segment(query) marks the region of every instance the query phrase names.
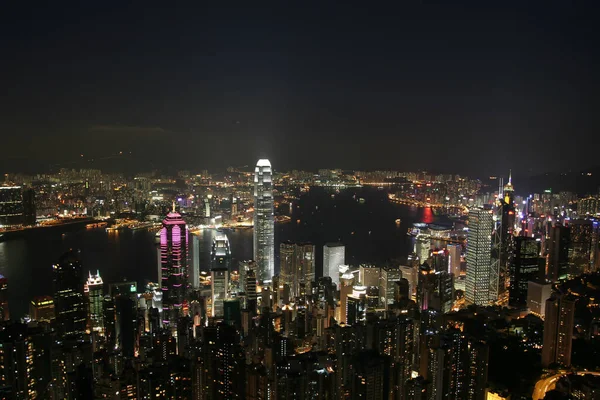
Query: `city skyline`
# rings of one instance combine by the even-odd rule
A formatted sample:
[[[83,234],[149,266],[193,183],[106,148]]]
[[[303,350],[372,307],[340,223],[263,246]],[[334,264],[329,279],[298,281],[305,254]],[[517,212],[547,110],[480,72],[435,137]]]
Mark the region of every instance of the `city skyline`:
[[[217,3],[169,4],[133,3],[29,4],[11,1],[2,7],[0,74],[6,78],[0,108],[0,398],[13,399],[455,400],[600,400],[600,180],[598,99],[600,40],[595,29],[600,2],[421,2],[387,3]]]

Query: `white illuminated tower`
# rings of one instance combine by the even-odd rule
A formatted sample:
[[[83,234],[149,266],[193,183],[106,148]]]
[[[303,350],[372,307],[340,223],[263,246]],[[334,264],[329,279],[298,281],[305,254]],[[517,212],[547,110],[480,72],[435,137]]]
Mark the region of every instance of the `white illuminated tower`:
[[[487,210],[479,209],[470,209],[468,220],[469,228],[467,240],[467,260],[466,283],[466,300],[468,304],[486,305],[495,300],[492,295],[493,291],[489,290],[494,282],[497,282],[498,277],[493,275],[491,257],[491,237],[493,229],[493,216],[491,212]]]
[[[271,280],[274,274],[274,211],[272,181],[272,169],[269,160],[265,159],[259,159],[255,168],[254,185],[254,256],[257,266],[257,279],[262,282],[267,280]]]
[[[100,332],[100,334],[104,336],[103,305],[104,294],[103,287],[103,281],[98,270],[96,275],[92,275],[90,271],[89,274],[88,279],[84,285],[84,294],[86,294],[88,299],[87,303],[88,307],[88,328],[92,331]]]
[[[345,246],[340,243],[326,243],[323,248],[323,275],[331,277],[333,283],[335,283],[339,288],[340,282],[340,266],[345,265]]]

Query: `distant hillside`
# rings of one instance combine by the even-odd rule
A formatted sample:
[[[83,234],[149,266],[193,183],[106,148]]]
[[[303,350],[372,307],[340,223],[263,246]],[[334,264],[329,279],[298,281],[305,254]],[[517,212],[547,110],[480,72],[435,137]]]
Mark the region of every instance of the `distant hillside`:
[[[523,195],[527,193],[541,193],[547,189],[551,189],[553,193],[557,193],[561,191],[569,191],[577,193],[581,195],[600,193],[600,166],[595,167],[579,171],[561,172],[551,172],[526,178],[521,178],[518,182],[514,182],[516,190],[519,194]]]

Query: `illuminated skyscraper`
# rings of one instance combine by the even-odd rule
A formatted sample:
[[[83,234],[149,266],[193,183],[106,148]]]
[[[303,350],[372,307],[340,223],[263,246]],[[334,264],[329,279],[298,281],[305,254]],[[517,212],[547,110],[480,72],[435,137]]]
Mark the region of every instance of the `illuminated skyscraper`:
[[[493,218],[490,211],[475,208],[470,210],[468,219],[469,227],[467,242],[467,258],[466,291],[465,296],[468,303],[479,305],[486,305],[495,300],[491,294],[490,287],[493,286],[498,287],[498,278],[497,271],[492,271],[491,264],[491,236],[493,228]]]
[[[160,260],[159,279],[163,296],[162,300],[163,310],[163,324],[168,324],[173,327],[176,327],[176,322],[182,312],[183,303],[185,299],[188,285],[188,233],[186,224],[179,213],[175,212],[175,205],[173,205],[173,210],[166,217],[163,222],[163,226],[160,232]]]
[[[310,291],[310,285],[315,279],[315,248],[313,244],[309,243],[298,243],[284,242],[280,244],[280,268],[281,284],[288,285],[290,289],[291,296],[294,297],[300,296]]]
[[[454,275],[455,279],[460,276],[461,256],[462,248],[460,244],[449,243],[447,246],[448,256],[448,272]]]
[[[215,268],[211,270],[211,284],[212,288],[211,292],[212,302],[212,317],[224,317],[224,301],[227,297],[228,288],[229,284],[229,271],[225,268]]]
[[[272,180],[272,169],[269,160],[265,159],[260,159],[257,163],[255,170],[254,183],[254,259],[257,264],[257,277],[259,281],[271,280],[274,273],[274,214]]]
[[[54,302],[51,296],[40,296],[33,299],[32,298],[29,308],[30,315],[33,320],[38,321],[49,322],[55,318]]]
[[[592,247],[594,228],[592,220],[576,220],[569,223],[570,235],[570,244],[568,252],[569,262],[569,272],[573,277],[591,271],[592,251]]]
[[[87,295],[88,315],[88,326],[91,331],[96,331],[104,333],[104,326],[103,322],[104,314],[103,310],[104,292],[102,279],[98,270],[96,275],[92,275],[90,271],[84,290]]]
[[[84,301],[84,284],[82,270],[82,266],[77,255],[74,251],[70,251],[61,256],[58,263],[53,266],[54,296],[54,300],[56,317],[59,333],[63,335],[80,334],[85,333],[86,319],[86,311]]]
[[[21,187],[0,187],[0,227],[5,226],[18,225],[23,223],[23,217],[24,213],[23,204],[22,191]]]
[[[333,283],[339,288],[340,282],[340,266],[345,264],[345,246],[340,243],[328,243],[324,245],[323,252],[323,275],[331,277]]]
[[[219,233],[214,238],[212,246],[211,257],[213,268],[225,268],[231,271],[231,253],[230,244],[227,235]]]

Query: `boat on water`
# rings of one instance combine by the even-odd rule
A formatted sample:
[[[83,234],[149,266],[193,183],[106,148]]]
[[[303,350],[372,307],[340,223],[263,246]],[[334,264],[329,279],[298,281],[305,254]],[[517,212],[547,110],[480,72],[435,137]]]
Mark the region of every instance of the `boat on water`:
[[[402,224],[401,223],[401,219],[399,218],[395,220],[395,223],[398,225]]]
[[[107,226],[107,222],[97,222],[95,223],[91,223],[86,225],[86,228],[89,229],[99,228],[103,228]]]
[[[358,198],[360,199],[358,200],[360,204],[364,204],[365,203],[365,199],[361,197],[362,198]]]

